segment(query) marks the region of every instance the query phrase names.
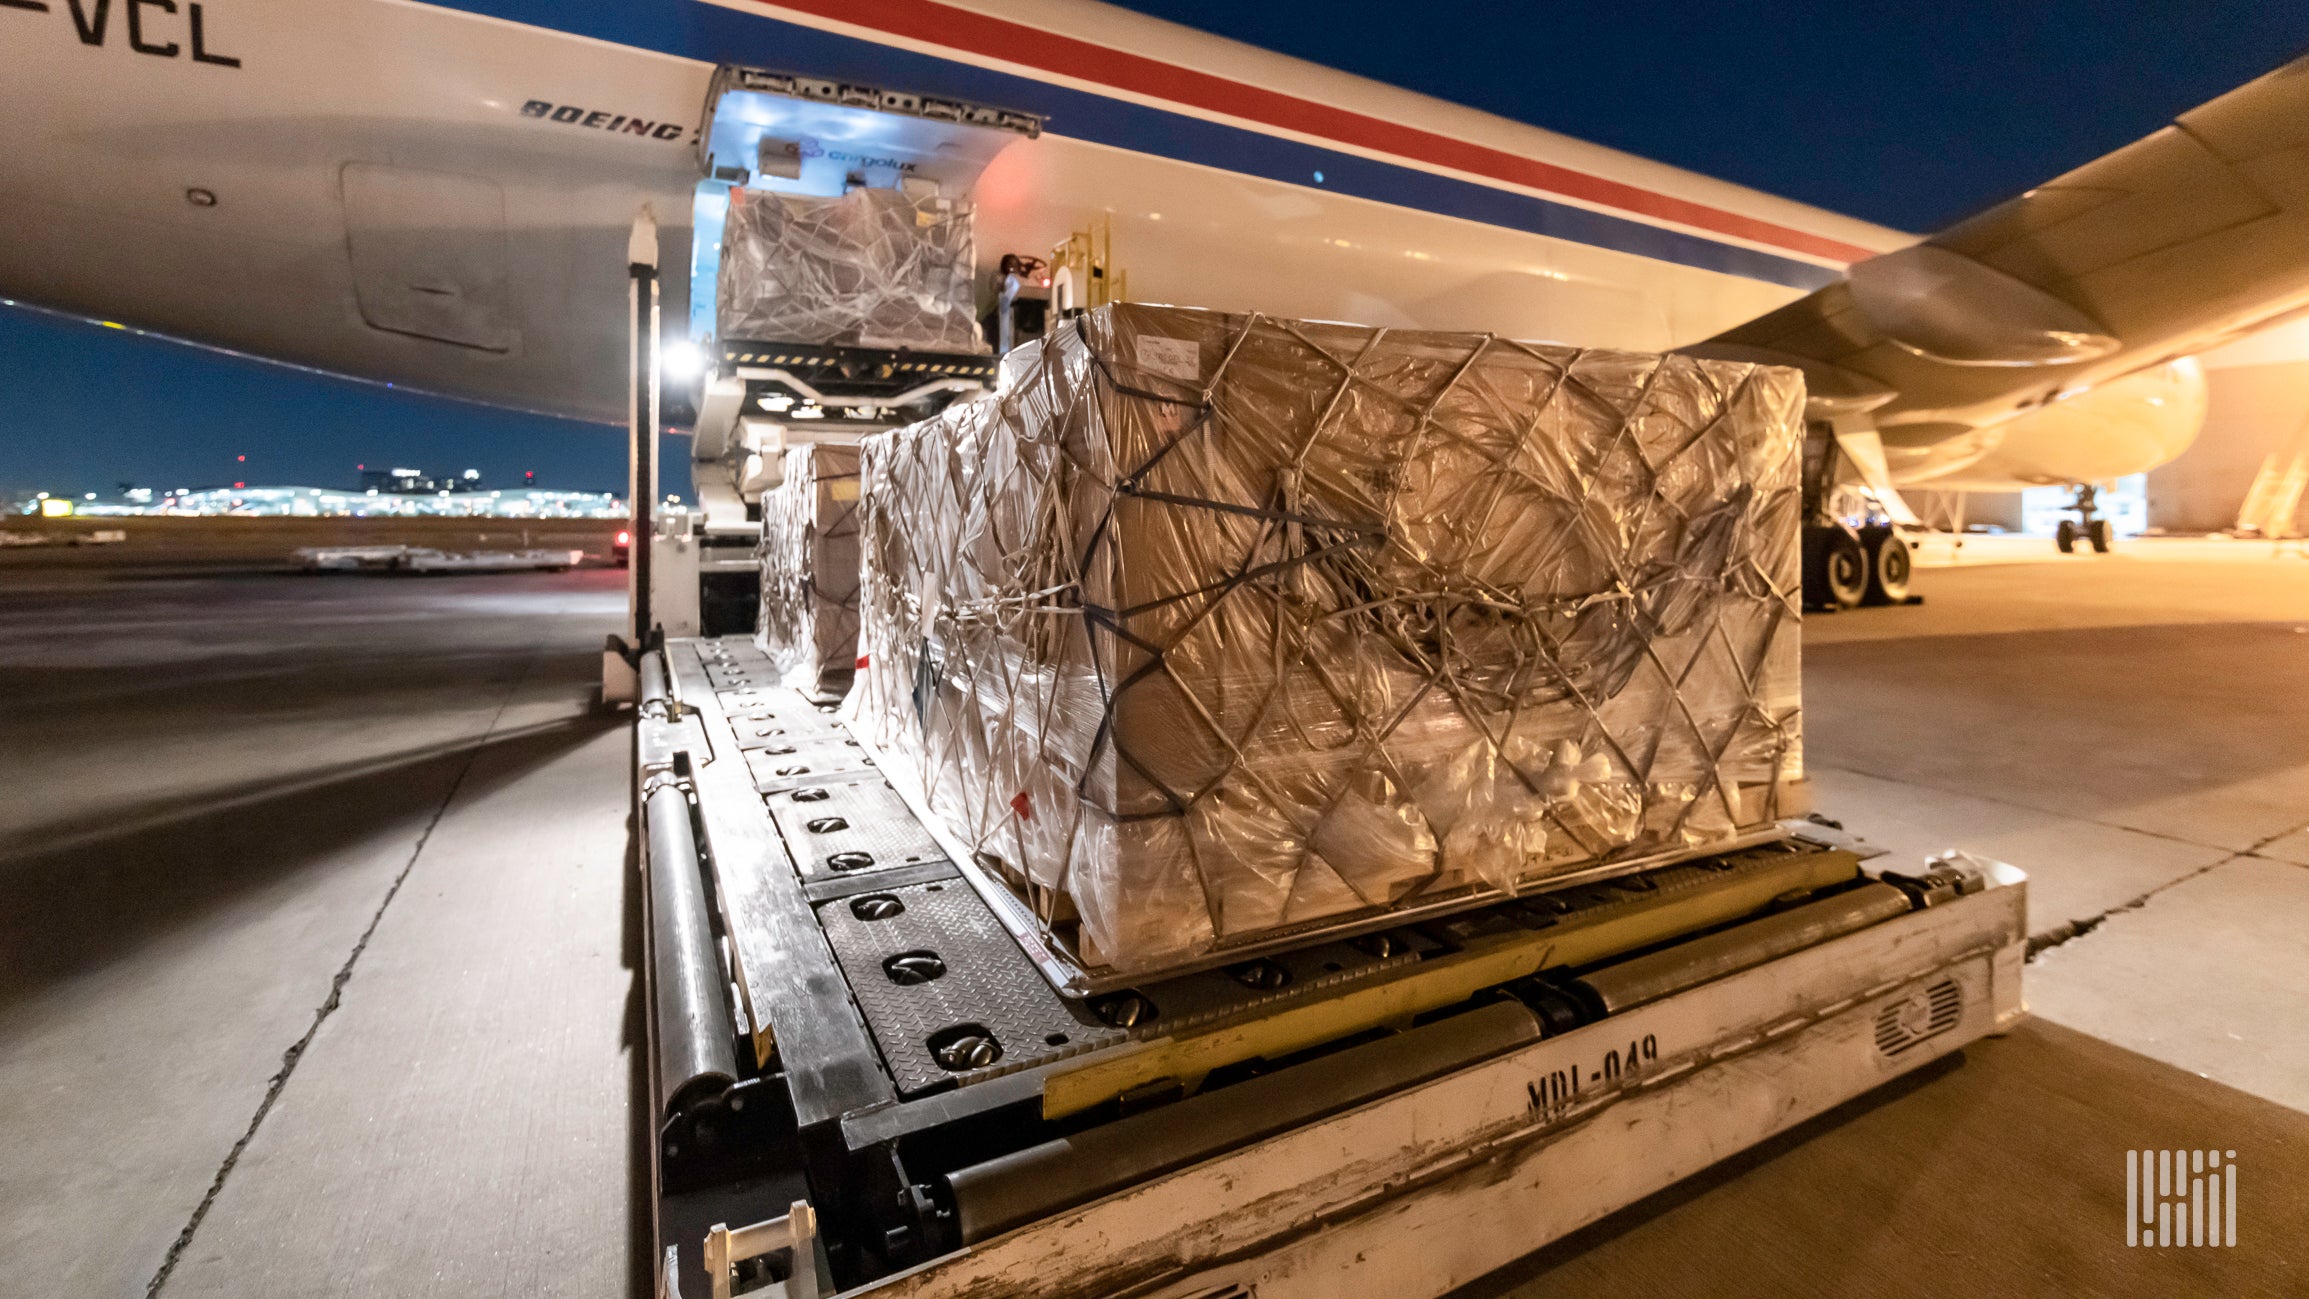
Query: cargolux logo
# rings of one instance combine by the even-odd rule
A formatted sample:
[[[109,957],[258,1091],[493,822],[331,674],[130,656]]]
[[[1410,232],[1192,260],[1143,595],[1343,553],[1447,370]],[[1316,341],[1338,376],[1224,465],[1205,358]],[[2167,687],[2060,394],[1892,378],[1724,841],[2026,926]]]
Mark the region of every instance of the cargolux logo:
[[[869,155],[828,148],[816,139],[805,137],[797,141],[785,142],[781,150],[785,156],[809,159],[820,158],[864,168],[911,172],[917,168],[913,161],[893,157]]]
[[[2126,1238],[2129,1247],[2235,1247],[2237,1228],[2237,1174],[2235,1150],[2127,1150],[2126,1155],[2127,1211]]]

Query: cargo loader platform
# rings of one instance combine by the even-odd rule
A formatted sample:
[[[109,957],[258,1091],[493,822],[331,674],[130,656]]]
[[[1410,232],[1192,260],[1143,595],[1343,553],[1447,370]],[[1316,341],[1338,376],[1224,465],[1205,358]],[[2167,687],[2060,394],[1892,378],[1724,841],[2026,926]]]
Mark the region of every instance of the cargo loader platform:
[[[999,913],[1004,898],[915,809],[827,705],[776,684],[771,662],[746,639],[676,639],[646,662],[635,758],[646,861],[660,1294],[1435,1295],[1450,1290],[1731,1154],[2019,1020],[2025,883],[2012,868],[1958,858],[1896,865],[1827,830],[1798,824],[1774,841],[1444,914],[1394,916],[1142,983],[1060,989]]]

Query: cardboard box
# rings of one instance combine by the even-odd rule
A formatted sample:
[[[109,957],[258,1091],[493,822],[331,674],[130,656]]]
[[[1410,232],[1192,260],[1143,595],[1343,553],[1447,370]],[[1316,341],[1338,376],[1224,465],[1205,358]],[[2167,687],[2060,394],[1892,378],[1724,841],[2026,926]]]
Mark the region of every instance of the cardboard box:
[[[858,510],[860,490],[858,449],[849,445],[805,444],[784,452],[782,484],[762,498],[761,605],[756,641],[778,666],[787,684],[820,697],[839,697],[849,689],[858,652],[859,596]]]

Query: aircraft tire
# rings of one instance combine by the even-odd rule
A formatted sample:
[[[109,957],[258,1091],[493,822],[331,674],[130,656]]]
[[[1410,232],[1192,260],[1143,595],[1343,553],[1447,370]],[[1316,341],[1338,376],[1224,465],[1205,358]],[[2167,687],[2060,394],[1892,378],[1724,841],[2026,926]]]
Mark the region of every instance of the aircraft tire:
[[[2064,554],[2073,553],[2075,545],[2079,537],[2079,530],[2073,520],[2063,519],[2058,522],[2055,540],[2059,551]]]
[[[1868,556],[1866,589],[1863,602],[1872,605],[1893,605],[1905,603],[1909,597],[1913,564],[1911,546],[1890,526],[1864,529],[1861,539],[1866,546]]]
[[[1805,605],[1814,609],[1837,610],[1853,608],[1863,602],[1871,584],[1869,556],[1859,536],[1843,525],[1813,525],[1805,527],[1803,552]]]
[[[2085,533],[2093,551],[2100,554],[2110,553],[2113,542],[2113,532],[2109,519],[2095,519],[2087,526]]]

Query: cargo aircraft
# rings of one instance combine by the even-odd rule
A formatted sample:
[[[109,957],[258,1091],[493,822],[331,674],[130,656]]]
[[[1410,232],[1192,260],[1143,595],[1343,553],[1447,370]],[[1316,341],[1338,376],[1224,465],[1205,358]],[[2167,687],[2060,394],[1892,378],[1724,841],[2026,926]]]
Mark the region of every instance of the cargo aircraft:
[[[663,265],[669,379],[712,346],[713,227],[731,186],[914,185],[942,168],[974,201],[983,302],[1014,306],[996,279],[1005,255],[1030,268],[1074,234],[1097,229],[1101,261],[1140,300],[1796,365],[1808,376],[1818,510],[1807,540],[1809,595],[1827,605],[1898,596],[1907,576],[1906,547],[1879,514],[1841,519],[1826,502],[1839,481],[1897,517],[1902,485],[1984,489],[2104,482],[2170,461],[2197,435],[2207,404],[2196,352],[2309,309],[2309,59],[2286,65],[2122,149],[1924,239],[1085,0],[461,0],[0,0],[0,112],[13,127],[0,172],[0,297],[276,361],[514,408],[612,422],[625,412],[628,242],[639,210],[654,220]],[[724,113],[740,67],[772,109],[739,123]],[[728,420],[711,390],[692,394],[690,415]]]

